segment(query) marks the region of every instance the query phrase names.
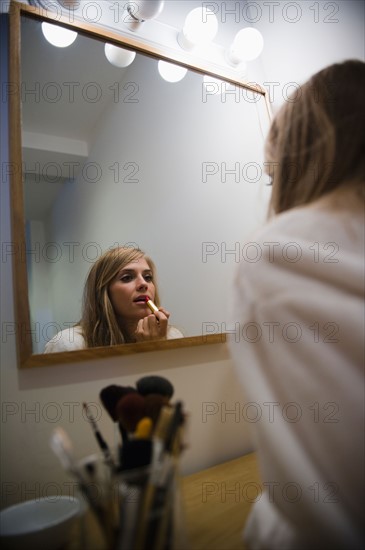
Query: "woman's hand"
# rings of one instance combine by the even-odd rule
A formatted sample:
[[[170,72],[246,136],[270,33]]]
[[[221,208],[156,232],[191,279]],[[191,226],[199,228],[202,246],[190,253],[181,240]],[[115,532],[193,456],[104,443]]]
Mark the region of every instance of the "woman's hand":
[[[157,340],[166,339],[167,335],[168,321],[170,314],[168,311],[161,307],[160,307],[158,311],[143,318],[139,320],[135,334],[136,341],[138,342],[152,340]]]

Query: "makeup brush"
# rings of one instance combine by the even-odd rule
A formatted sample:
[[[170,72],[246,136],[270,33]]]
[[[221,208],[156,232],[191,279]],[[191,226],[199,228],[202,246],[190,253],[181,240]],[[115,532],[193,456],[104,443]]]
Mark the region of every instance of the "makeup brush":
[[[119,400],[116,407],[116,414],[119,422],[127,433],[132,433],[135,431],[138,421],[142,419],[145,415],[145,400],[143,396],[136,392],[137,393],[131,393],[126,395]]]
[[[116,406],[119,400],[126,395],[130,393],[137,393],[136,389],[130,386],[109,385],[101,390],[99,395],[101,402],[115,424],[115,428],[119,427],[118,428],[123,442],[127,440],[128,436],[127,432],[126,432],[118,421],[116,410]],[[114,433],[115,444],[116,452],[119,447],[118,439],[115,432]]]
[[[168,435],[170,425],[174,416],[174,408],[165,405],[161,409],[158,421],[152,438],[153,446],[151,461],[151,474],[146,488],[145,486],[136,536],[135,548],[146,548],[150,541],[148,535],[152,530],[155,534],[155,527],[154,512],[159,513],[155,507],[156,500],[162,495],[161,489],[166,482],[171,471],[171,456],[165,452],[165,441]]]
[[[130,393],[136,393],[137,391],[134,387],[128,386],[109,385],[101,390],[99,396],[102,403],[104,407],[107,411],[114,422],[118,422],[118,418],[116,412],[116,406],[119,400],[126,395]]]
[[[73,476],[77,480],[79,488],[93,511],[109,544],[113,547],[115,538],[110,519],[110,511],[106,509],[100,504],[95,497],[95,492],[93,489],[93,484],[88,483],[76,462],[74,457],[72,444],[67,434],[61,427],[57,427],[52,433],[50,439],[50,446],[60,461],[65,470]]]
[[[146,416],[152,420],[153,427],[155,427],[157,423],[162,407],[169,404],[169,399],[167,396],[163,396],[158,394],[151,393],[144,397],[145,401],[145,412]]]
[[[162,444],[162,449],[159,445],[160,456],[154,455],[154,463],[157,473],[155,481],[155,489],[152,493],[152,497],[150,501],[150,510],[158,512],[150,514],[150,519],[145,537],[145,539],[151,547],[157,550],[161,550],[165,547],[171,525],[172,515],[171,501],[174,489],[174,478],[176,471],[176,457],[180,450],[175,444],[181,424],[183,423],[182,404],[180,400],[172,407],[162,410],[161,418],[156,428],[156,436]]]
[[[120,453],[120,457],[121,471],[126,470],[140,468],[149,465],[152,458],[153,444],[150,438],[152,431],[152,420],[147,417],[143,417],[138,422],[132,438],[131,438],[122,446]]]
[[[102,450],[106,462],[113,470],[115,467],[108,445],[102,436],[98,428],[95,420],[91,413],[90,409],[85,401],[83,404],[83,409],[85,410],[87,418],[90,423],[96,439],[101,450]]]
[[[152,375],[143,377],[137,381],[136,386],[137,390],[141,395],[145,396],[149,394],[157,394],[171,398],[174,392],[174,388],[170,381],[163,377],[155,375]]]
[[[146,416],[141,419],[137,424],[136,429],[133,435],[135,439],[150,439],[151,435],[152,435],[153,425],[152,419]]]
[[[69,437],[65,431],[61,427],[57,427],[52,433],[50,440],[50,445],[52,449],[56,455],[59,459],[64,469],[70,473],[79,481],[81,486],[85,481],[81,471],[78,467],[75,460],[73,453],[73,449],[71,441]]]
[[[174,445],[180,427],[183,423],[184,419],[182,407],[182,402],[178,401],[174,407],[174,413],[170,423],[168,429],[165,439],[165,451],[172,453],[174,449]]]

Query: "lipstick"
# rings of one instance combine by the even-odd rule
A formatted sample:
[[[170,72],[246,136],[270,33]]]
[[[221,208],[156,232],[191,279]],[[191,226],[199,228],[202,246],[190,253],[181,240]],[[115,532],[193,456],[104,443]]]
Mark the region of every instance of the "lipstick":
[[[159,312],[158,308],[150,298],[146,297],[145,300],[145,301],[147,305],[150,309],[152,313],[156,313],[158,310]]]

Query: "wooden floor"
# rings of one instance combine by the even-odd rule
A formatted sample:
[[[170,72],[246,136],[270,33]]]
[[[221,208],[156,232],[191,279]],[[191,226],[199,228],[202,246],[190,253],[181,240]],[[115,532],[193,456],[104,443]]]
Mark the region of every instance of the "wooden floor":
[[[245,548],[242,538],[242,530],[253,502],[260,497],[262,486],[259,479],[256,457],[253,453],[243,457],[208,469],[186,477],[182,479],[182,500],[185,514],[187,537],[190,550],[241,550]]]

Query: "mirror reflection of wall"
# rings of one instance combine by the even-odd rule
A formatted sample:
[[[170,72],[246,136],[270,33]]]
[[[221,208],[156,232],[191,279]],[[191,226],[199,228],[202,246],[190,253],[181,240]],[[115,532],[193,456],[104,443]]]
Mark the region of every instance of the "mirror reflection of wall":
[[[245,254],[242,243],[265,217],[269,192],[263,172],[263,145],[268,122],[263,97],[223,82],[218,84],[209,77],[207,88],[203,84],[203,76],[190,70],[180,82],[168,83],[158,74],[158,60],[139,54],[128,68],[119,69],[106,60],[103,42],[79,35],[70,48],[56,48],[46,43],[40,29],[41,23],[24,17],[22,24],[22,128],[28,251],[28,269],[31,315],[34,331],[34,353],[42,353],[45,342],[57,332],[79,321],[84,281],[91,264],[106,250],[114,246],[134,243],[147,252],[156,263],[162,304],[171,312],[171,322],[187,336],[203,334],[209,323],[225,331],[228,314],[228,297],[235,266]]]

